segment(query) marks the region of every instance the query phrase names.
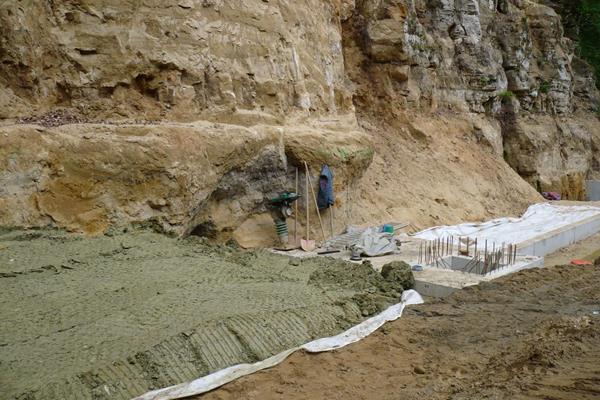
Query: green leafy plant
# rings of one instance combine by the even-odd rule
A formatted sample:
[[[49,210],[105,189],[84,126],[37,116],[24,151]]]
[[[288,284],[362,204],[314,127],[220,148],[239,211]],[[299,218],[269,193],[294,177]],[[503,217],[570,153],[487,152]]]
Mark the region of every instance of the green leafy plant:
[[[503,101],[507,101],[515,97],[515,95],[512,91],[508,90],[507,90],[500,93],[499,92],[499,96]]]
[[[581,58],[585,59],[595,70],[596,84],[600,89],[600,1],[596,0],[541,0],[541,2],[554,7],[561,15],[566,35],[577,42],[578,54]]]
[[[551,88],[551,83],[546,81],[543,81],[540,85],[540,89],[539,87],[540,92],[545,94],[549,93],[549,92]]]
[[[337,152],[339,156],[342,161],[346,161],[349,159],[350,155],[350,154],[346,149],[342,148],[337,148]]]
[[[600,89],[600,5],[600,1],[596,0],[582,0],[580,8],[581,12],[579,23],[580,31],[580,40],[579,45],[581,56],[585,59],[594,67],[596,74],[596,84]]]

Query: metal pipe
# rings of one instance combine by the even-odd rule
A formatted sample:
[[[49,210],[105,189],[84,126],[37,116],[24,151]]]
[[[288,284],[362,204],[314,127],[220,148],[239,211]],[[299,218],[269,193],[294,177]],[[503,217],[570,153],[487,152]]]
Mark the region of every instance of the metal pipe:
[[[428,242],[427,249],[427,263],[430,264],[431,264],[431,246],[432,246],[431,242]]]
[[[497,260],[496,265],[496,269],[499,269],[500,267],[502,254],[502,252],[501,248],[498,252]]]
[[[488,245],[487,240],[486,238],[485,244],[484,257],[484,262],[483,264],[484,270],[487,266],[488,258],[489,257],[487,247],[488,249]]]
[[[511,260],[511,264],[514,264],[516,260],[515,261],[515,257],[513,255],[513,250],[515,249],[515,245],[513,244],[511,244],[510,254]]]
[[[434,242],[430,243],[429,256],[430,263],[433,263],[433,243]]]
[[[496,259],[496,268],[494,269],[499,269],[501,260],[501,250],[502,249],[498,250],[498,253]]]
[[[483,264],[481,266],[484,274],[487,268],[488,256],[488,255],[487,251],[485,251],[484,254]]]

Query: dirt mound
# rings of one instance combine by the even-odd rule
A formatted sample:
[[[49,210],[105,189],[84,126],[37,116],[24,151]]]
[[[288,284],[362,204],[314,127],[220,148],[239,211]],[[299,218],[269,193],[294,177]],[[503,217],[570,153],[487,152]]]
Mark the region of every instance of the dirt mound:
[[[360,264],[349,263],[342,260],[330,258],[326,265],[312,273],[309,280],[309,284],[313,284],[321,286],[332,285],[338,286],[353,290],[359,290],[373,293],[376,292],[398,300],[404,289],[402,283],[390,276],[385,276],[375,271],[372,265],[369,261],[364,261]]]
[[[202,399],[327,399],[331,398],[376,399],[392,398],[445,400],[490,399],[597,399],[600,389],[600,268],[592,266],[580,267],[560,266],[525,271],[488,283],[462,290],[443,300],[409,308],[401,319],[384,327],[366,339],[340,351],[315,355],[295,354],[282,364],[268,371],[243,378],[206,395]]]
[[[330,258],[324,267],[318,269],[312,273],[309,279],[309,284],[320,286],[320,287],[337,286],[351,290],[358,290],[361,292],[353,295],[352,301],[357,304],[360,309],[363,316],[371,315],[383,311],[391,304],[399,302],[402,293],[404,289],[403,284],[405,281],[392,274],[388,271],[385,276],[375,271],[369,261],[365,261],[360,264],[354,264],[339,260]]]
[[[414,287],[415,282],[413,274],[410,266],[408,263],[401,261],[395,261],[384,265],[381,270],[381,274],[388,282],[392,282],[406,290]]]

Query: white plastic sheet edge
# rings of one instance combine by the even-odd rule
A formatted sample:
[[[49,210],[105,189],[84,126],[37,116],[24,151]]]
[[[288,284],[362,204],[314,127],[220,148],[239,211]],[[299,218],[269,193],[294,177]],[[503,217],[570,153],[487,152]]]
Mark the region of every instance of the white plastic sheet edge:
[[[527,241],[572,224],[600,215],[600,207],[586,205],[578,206],[557,205],[549,203],[539,203],[530,206],[520,218],[499,218],[484,222],[475,222],[456,225],[432,227],[416,233],[412,236],[420,239],[429,240],[450,236],[467,236],[472,238],[487,239],[500,243],[521,243]]]
[[[419,293],[413,290],[408,290],[403,293],[401,302],[390,307],[381,313],[359,324],[336,336],[318,339],[301,346],[287,350],[264,360],[253,364],[239,364],[216,372],[193,381],[149,392],[134,399],[135,400],[171,400],[205,393],[242,377],[264,369],[270,368],[280,363],[293,353],[302,349],[312,353],[325,352],[341,348],[358,341],[370,335],[387,322],[393,321],[401,317],[406,305],[422,304],[423,300]]]

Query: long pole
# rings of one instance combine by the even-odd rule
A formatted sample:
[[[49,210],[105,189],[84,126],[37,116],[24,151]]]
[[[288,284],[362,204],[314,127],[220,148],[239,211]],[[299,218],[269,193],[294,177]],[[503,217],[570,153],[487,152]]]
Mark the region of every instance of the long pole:
[[[316,195],[314,189],[312,185],[312,181],[309,174],[309,170],[306,161],[304,162],[306,170],[306,171],[308,178],[309,184],[311,191],[319,222],[323,237],[323,242],[327,241],[321,217],[316,198]]]
[[[298,201],[295,201],[294,204],[294,246],[298,245],[297,231],[298,215]],[[297,166],[295,169],[295,193],[298,194],[299,188],[299,171]]]
[[[306,239],[308,242],[309,238],[309,207],[310,209],[309,200],[309,181],[308,174],[309,176],[308,168],[306,162],[305,163],[305,197],[306,219]]]
[[[331,233],[331,237],[333,237],[335,233],[334,232],[334,209],[332,204],[329,208],[330,212],[330,223]]]

